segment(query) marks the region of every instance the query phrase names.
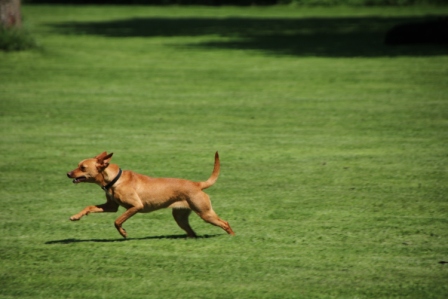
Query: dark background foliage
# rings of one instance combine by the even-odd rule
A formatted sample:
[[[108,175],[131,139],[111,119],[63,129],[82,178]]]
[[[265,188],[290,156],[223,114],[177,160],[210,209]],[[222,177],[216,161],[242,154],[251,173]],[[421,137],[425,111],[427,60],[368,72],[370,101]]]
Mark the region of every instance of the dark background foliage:
[[[343,5],[360,6],[389,5],[405,5],[424,4],[447,5],[447,0],[25,0],[24,3],[37,4],[46,4],[50,3],[59,4],[113,4],[128,5],[132,4],[145,5],[205,5],[210,6],[233,5],[243,6],[254,5],[266,5],[287,4],[291,4],[311,6],[324,6]]]

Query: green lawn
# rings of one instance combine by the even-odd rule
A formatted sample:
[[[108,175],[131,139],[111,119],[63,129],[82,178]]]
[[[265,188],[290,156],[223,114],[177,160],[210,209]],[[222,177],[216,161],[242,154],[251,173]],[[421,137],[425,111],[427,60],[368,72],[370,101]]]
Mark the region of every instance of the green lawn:
[[[439,263],[448,259],[448,46],[432,45],[386,47],[382,42],[386,31],[397,23],[421,21],[448,14],[448,7],[367,8],[226,7],[24,6],[25,25],[40,45],[37,50],[12,53],[0,52],[0,104],[1,148],[0,170],[0,298],[419,298],[447,298],[448,265]],[[130,238],[124,241],[112,225],[119,214],[92,214],[75,223],[67,219],[87,205],[104,203],[104,192],[97,186],[85,184],[73,185],[66,175],[80,160],[106,151],[115,153],[113,161],[123,168],[154,176],[205,180],[211,174],[214,151],[219,150],[222,166],[219,180],[209,191],[216,212],[230,223],[236,234],[235,238],[191,215],[191,223],[201,238],[188,241],[167,210],[134,216],[124,224]]]

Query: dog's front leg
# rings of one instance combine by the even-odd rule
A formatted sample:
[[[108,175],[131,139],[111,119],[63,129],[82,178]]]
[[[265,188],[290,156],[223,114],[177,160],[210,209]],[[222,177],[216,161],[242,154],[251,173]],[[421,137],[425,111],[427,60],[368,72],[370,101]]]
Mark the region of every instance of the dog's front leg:
[[[132,207],[128,209],[127,210],[127,211],[120,216],[120,217],[115,220],[115,226],[119,233],[125,238],[127,238],[127,234],[125,230],[122,228],[122,224],[128,219],[140,211],[142,209],[139,207]]]
[[[89,213],[110,212],[117,212],[117,211],[119,207],[118,203],[114,202],[111,198],[107,197],[107,201],[105,204],[99,205],[94,205],[88,206],[85,208],[80,212],[70,217],[70,221],[75,221],[79,220],[84,216],[89,214]]]

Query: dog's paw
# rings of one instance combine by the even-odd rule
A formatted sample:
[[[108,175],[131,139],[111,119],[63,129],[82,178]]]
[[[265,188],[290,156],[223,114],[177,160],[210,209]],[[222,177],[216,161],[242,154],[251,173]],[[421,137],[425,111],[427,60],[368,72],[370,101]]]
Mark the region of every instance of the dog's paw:
[[[80,220],[81,217],[80,217],[76,215],[72,216],[68,219],[72,221],[76,221]]]
[[[122,237],[126,239],[127,237],[127,233],[125,229],[124,228],[120,228],[119,231],[119,232],[122,236]]]

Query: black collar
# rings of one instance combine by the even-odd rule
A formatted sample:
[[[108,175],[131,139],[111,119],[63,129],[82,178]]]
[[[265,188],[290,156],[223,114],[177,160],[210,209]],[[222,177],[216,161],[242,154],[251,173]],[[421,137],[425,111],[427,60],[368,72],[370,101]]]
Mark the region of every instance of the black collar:
[[[120,167],[119,172],[115,178],[109,183],[106,185],[101,187],[103,190],[107,192],[108,190],[109,189],[116,183],[121,176],[122,172],[121,168]]]

